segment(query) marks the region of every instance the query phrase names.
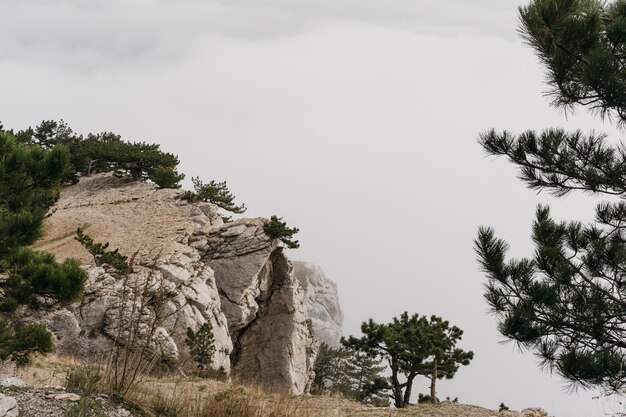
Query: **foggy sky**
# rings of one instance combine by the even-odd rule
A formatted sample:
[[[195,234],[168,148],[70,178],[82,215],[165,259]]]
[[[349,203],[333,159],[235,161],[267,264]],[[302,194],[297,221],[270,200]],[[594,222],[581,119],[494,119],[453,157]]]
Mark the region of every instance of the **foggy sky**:
[[[580,110],[568,118],[548,105],[542,71],[534,55],[516,36],[516,2],[511,0],[269,0],[177,1],[5,0],[0,3],[0,120],[7,128],[24,128],[45,119],[65,119],[78,133],[114,131],[128,140],[155,141],[181,158],[181,170],[190,176],[227,181],[234,194],[249,207],[247,216],[283,215],[288,224],[300,227],[301,249],[289,252],[290,258],[317,262],[339,286],[347,334],[358,334],[359,324],[369,318],[384,322],[403,312],[440,315],[466,331],[461,346],[477,354],[471,365],[460,370],[452,381],[440,381],[438,395],[495,409],[502,402],[515,409],[538,405],[558,417],[592,417],[619,410],[613,401],[593,400],[593,392],[565,393],[565,381],[539,370],[531,353],[521,353],[513,344],[503,344],[481,293],[485,279],[478,270],[471,243],[479,225],[490,225],[511,244],[511,256],[531,256],[530,227],[538,202],[551,203],[556,218],[592,220],[595,199],[577,194],[559,200],[527,190],[504,159],[486,158],[476,142],[478,133],[492,127],[514,131],[559,126],[606,131],[617,141],[623,134]],[[426,393],[427,382],[424,378],[415,389]]]

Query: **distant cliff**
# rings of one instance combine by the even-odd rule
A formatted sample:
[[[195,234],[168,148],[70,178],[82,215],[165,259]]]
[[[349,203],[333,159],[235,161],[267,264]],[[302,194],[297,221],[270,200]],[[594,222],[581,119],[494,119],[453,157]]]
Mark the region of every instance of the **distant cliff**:
[[[328,279],[321,267],[312,263],[299,261],[294,261],[294,274],[305,292],[307,309],[313,324],[314,332],[320,341],[332,347],[338,347],[342,336],[343,314],[340,307],[337,286],[334,282]]]
[[[215,337],[216,352],[212,367],[221,368],[237,380],[257,383],[271,390],[300,394],[307,391],[313,375],[313,366],[320,339],[334,345],[340,336],[341,316],[335,285],[323,277],[323,272],[311,264],[296,263],[297,280],[292,265],[278,241],[269,239],[262,230],[265,219],[244,219],[224,224],[214,205],[207,203],[188,203],[179,199],[180,190],[158,189],[149,183],[131,181],[107,175],[96,175],[82,179],[77,185],[65,188],[45,224],[45,234],[35,248],[53,253],[60,259],[78,258],[89,272],[89,280],[84,299],[66,308],[58,308],[37,318],[46,323],[55,336],[55,342],[59,352],[88,357],[107,355],[114,344],[123,345],[148,334],[150,350],[175,363],[183,363],[189,355],[184,340],[187,327],[196,329],[205,322],[211,323]],[[93,258],[74,238],[76,227],[81,227],[98,242],[106,242],[133,260],[134,273],[122,278],[106,268],[95,266]]]

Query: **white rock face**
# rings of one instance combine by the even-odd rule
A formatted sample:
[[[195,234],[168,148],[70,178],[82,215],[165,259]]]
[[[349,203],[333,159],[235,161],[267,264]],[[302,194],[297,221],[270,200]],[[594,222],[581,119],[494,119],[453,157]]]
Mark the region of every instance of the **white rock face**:
[[[31,313],[30,319],[44,322],[55,335],[55,343],[59,352],[87,357],[107,357],[115,344],[123,346],[142,336],[150,335],[149,348],[170,359],[185,358],[187,350],[185,342],[187,328],[197,329],[207,321],[212,324],[216,348],[213,367],[222,368],[238,380],[260,384],[270,390],[299,394],[306,392],[313,376],[313,363],[317,353],[317,346],[305,300],[305,293],[293,275],[291,265],[277,241],[269,239],[263,231],[264,219],[246,219],[224,224],[215,206],[208,203],[191,204],[178,199],[178,190],[159,190],[145,182],[131,182],[105,175],[97,175],[80,180],[79,184],[65,189],[46,222],[46,236],[35,245],[35,249],[54,253],[58,259],[75,258],[84,263],[89,275],[84,298],[73,305],[44,313]],[[103,267],[94,266],[92,256],[72,237],[79,226],[98,242],[109,242],[111,247],[132,258],[134,272],[125,277]]]
[[[19,413],[18,405],[16,399],[12,397],[6,396],[0,393],[0,417],[17,417]]]
[[[234,348],[231,358],[234,378],[240,381],[258,384],[269,390],[301,394],[307,392],[313,376],[313,365],[318,349],[307,310],[303,290],[293,275],[291,263],[285,256],[282,248],[277,246],[277,242],[269,239],[263,231],[264,219],[244,219],[208,231],[195,233],[190,240],[190,244],[204,254],[203,259],[215,272],[216,282],[220,292],[223,310],[228,320]]]
[[[312,263],[299,261],[294,261],[293,264],[295,276],[304,290],[305,294],[307,309],[312,322],[314,332],[320,342],[322,342],[332,347],[338,347],[342,336],[343,314],[340,307],[338,294],[337,285],[326,277],[324,271],[318,266]]]
[[[77,354],[84,357],[100,354],[111,349],[115,341],[124,347],[131,339],[136,344],[150,335],[150,347],[163,357],[173,360],[179,359],[179,350],[187,348],[184,342],[187,327],[197,330],[205,322],[210,322],[213,330],[216,350],[212,366],[229,372],[232,344],[226,319],[221,310],[220,300],[212,270],[201,262],[197,253],[191,253],[196,259],[181,254],[160,260],[155,267],[135,267],[135,272],[127,278],[116,277],[101,267],[88,267],[89,279],[84,298],[81,302],[43,317],[44,321],[55,335],[57,348],[61,353]]]

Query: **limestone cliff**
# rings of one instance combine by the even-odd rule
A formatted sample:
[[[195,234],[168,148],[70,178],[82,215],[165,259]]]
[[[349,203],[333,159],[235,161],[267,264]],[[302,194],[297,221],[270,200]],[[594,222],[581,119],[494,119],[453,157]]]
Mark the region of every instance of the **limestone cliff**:
[[[77,185],[65,188],[45,224],[45,236],[36,244],[36,249],[52,252],[60,259],[78,258],[89,271],[89,280],[84,299],[66,308],[59,308],[41,318],[55,334],[57,348],[63,352],[84,356],[105,355],[116,342],[123,344],[142,334],[150,334],[149,349],[171,359],[183,359],[187,350],[184,341],[186,328],[195,329],[207,321],[211,323],[216,341],[215,369],[221,367],[238,380],[258,383],[271,390],[305,393],[313,375],[313,364],[317,351],[317,343],[304,290],[294,276],[293,268],[278,241],[269,239],[263,232],[264,219],[243,219],[224,225],[214,205],[208,203],[192,204],[179,200],[179,190],[160,190],[146,182],[135,182],[106,175],[97,175],[82,179]],[[74,238],[76,227],[81,227],[97,241],[106,242],[131,257],[135,272],[124,278],[95,265],[90,255]]]
[[[332,347],[338,347],[342,334],[343,314],[340,307],[337,285],[332,281],[327,278],[321,267],[312,263],[299,261],[293,262],[295,276],[305,292],[307,309],[312,321],[314,332],[320,341]]]
[[[214,270],[223,310],[227,318],[234,348],[231,358],[234,377],[244,382],[260,383],[269,389],[277,391],[305,392],[313,376],[313,363],[317,353],[317,345],[308,314],[303,290],[293,275],[291,263],[275,240],[270,240],[263,231],[262,219],[244,219],[217,228],[196,231],[189,239],[190,245],[200,252],[205,263]]]

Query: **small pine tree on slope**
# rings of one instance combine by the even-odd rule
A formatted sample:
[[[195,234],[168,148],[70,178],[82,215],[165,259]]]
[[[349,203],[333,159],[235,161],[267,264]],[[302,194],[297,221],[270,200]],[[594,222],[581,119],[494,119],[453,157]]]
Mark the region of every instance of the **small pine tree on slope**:
[[[461,338],[463,332],[455,326],[450,326],[448,322],[436,316],[427,317],[414,314],[410,316],[405,312],[387,324],[378,324],[371,319],[361,325],[363,335],[360,339],[353,336],[347,339],[342,339],[342,344],[372,357],[386,360],[391,371],[389,379],[392,391],[391,396],[397,409],[408,406],[411,397],[414,380],[418,375],[428,376],[431,381],[431,393],[435,388],[435,381],[439,378],[452,378],[461,365],[468,365],[473,357],[473,351],[466,352],[456,348],[456,344]]]

